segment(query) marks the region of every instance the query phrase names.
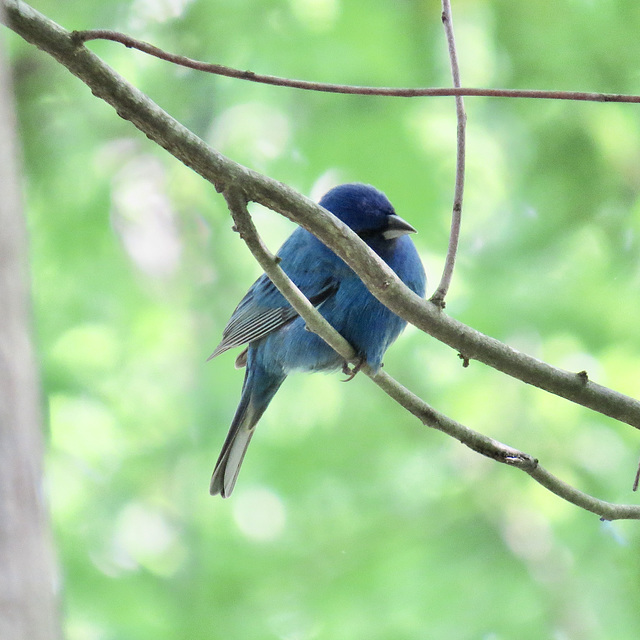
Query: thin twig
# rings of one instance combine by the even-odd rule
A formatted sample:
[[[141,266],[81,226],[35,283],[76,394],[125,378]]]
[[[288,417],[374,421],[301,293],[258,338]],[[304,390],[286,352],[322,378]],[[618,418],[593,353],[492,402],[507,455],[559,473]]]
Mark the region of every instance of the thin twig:
[[[445,87],[415,88],[373,87],[314,82],[261,74],[246,70],[241,70],[219,64],[202,62],[178,55],[166,52],[152,45],[118,32],[107,30],[87,30],[71,32],[74,42],[79,45],[90,40],[103,39],[114,41],[174,64],[209,73],[264,84],[320,92],[372,96],[405,97],[469,96],[560,100],[600,102],[640,103],[640,95],[616,94],[589,92],[476,88],[449,88]]]
[[[461,223],[465,175],[466,125],[466,115],[462,96],[456,96],[457,135],[456,176],[449,243],[443,271],[440,283],[430,300],[441,308],[445,306],[445,298],[451,283],[458,247]],[[442,0],[442,20],[447,40],[453,84],[457,88],[461,88],[461,81],[453,27],[450,0]]]
[[[427,426],[440,430],[480,454],[501,463],[521,469],[550,491],[566,501],[596,514],[605,520],[626,519],[640,519],[640,506],[616,504],[600,500],[581,491],[562,481],[540,466],[537,460],[530,455],[497,441],[469,428],[439,412],[411,392],[382,370],[376,373],[365,363],[361,369],[368,377],[392,398]],[[355,352],[347,342],[322,316],[280,267],[276,258],[265,246],[256,229],[247,208],[247,199],[240,187],[229,187],[223,193],[237,229],[253,256],[262,267],[277,288],[305,321],[307,328],[317,334],[346,360],[353,360]]]

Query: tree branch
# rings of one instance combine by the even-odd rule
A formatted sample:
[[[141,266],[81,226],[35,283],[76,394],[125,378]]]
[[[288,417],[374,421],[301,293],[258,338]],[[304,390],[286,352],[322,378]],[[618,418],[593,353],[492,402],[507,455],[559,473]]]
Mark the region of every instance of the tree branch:
[[[420,298],[403,285],[394,273],[354,233],[331,214],[287,186],[238,164],[215,151],[123,79],[91,52],[76,43],[69,32],[40,14],[24,3],[13,0],[4,0],[10,27],[25,39],[46,51],[89,86],[94,94],[112,105],[120,116],[130,121],[150,138],[222,191],[235,187],[240,188],[245,197],[279,212],[317,236],[355,270],[372,293],[390,309],[416,326],[460,352],[465,358],[478,360],[511,376],[640,429],[640,402],[634,399],[590,381],[584,372],[574,373],[558,369],[520,352],[445,315],[433,304]]]
[[[233,185],[224,190],[223,194],[230,212],[234,221],[234,228],[239,234],[260,266],[291,305],[306,322],[307,329],[319,335],[338,353],[347,361],[355,361],[356,357],[355,351],[349,344],[325,319],[279,266],[279,261],[268,249],[259,236],[247,209],[248,200],[241,187]]]
[[[450,285],[455,264],[460,234],[465,175],[466,133],[466,115],[462,96],[456,96],[457,137],[456,172],[453,207],[449,243],[443,271],[440,283],[435,292],[429,300],[444,309],[444,301]],[[442,0],[442,20],[447,38],[452,76],[454,87],[459,88],[461,84],[452,20],[450,0]]]
[[[382,370],[375,372],[365,363],[360,370],[392,398],[427,426],[439,430],[456,439],[474,451],[498,462],[521,469],[550,491],[568,502],[592,512],[606,520],[623,519],[640,519],[640,506],[615,504],[600,500],[578,490],[557,478],[538,464],[538,460],[529,455],[471,429],[437,411]],[[328,323],[280,267],[277,259],[263,243],[253,223],[247,208],[247,199],[240,187],[229,187],[223,193],[234,221],[236,229],[254,257],[277,288],[304,320],[308,329],[317,334],[346,360],[352,361],[356,352],[339,333]]]
[[[177,65],[212,74],[258,83],[311,91],[355,95],[398,97],[420,97],[465,96],[540,99],[578,101],[633,103],[640,103],[640,96],[636,95],[546,90],[523,90],[455,87],[405,88],[357,86],[307,81],[262,74],[247,70],[241,70],[219,64],[202,62],[179,55],[166,52],[155,46],[116,31],[98,29],[72,32],[73,38],[78,44],[97,39],[111,40]],[[9,4],[17,0],[4,0]]]

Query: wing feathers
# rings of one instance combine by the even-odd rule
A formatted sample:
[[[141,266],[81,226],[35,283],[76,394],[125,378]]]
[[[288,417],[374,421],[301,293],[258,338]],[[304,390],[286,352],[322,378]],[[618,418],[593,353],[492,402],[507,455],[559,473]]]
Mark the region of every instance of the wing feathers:
[[[208,361],[229,349],[255,341],[280,328],[298,316],[297,312],[290,306],[265,307],[255,305],[253,287],[237,307],[223,332],[223,339],[208,359]],[[310,301],[316,308],[337,291],[339,285],[335,282],[327,281],[317,294],[309,296]],[[275,290],[274,285],[268,280],[269,285]]]

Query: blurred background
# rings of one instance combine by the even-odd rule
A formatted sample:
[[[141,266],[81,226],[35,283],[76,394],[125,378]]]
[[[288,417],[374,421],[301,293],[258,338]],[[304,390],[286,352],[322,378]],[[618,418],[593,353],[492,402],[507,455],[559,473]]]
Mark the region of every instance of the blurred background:
[[[66,637],[70,640],[255,639],[632,639],[640,636],[640,524],[632,522],[605,523],[548,493],[523,474],[484,459],[406,414],[362,375],[343,385],[339,375],[294,376],[287,381],[259,425],[232,499],[210,498],[208,482],[240,394],[243,372],[233,369],[233,351],[206,362],[237,302],[260,272],[232,227],[223,199],[214,189],[140,134],[54,61],[5,30],[12,59],[23,149],[36,326],[48,444],[46,479],[61,567]],[[640,386],[640,122],[638,106],[468,98],[468,162],[461,249],[446,312],[518,349],[636,397]],[[316,198],[340,181],[363,181],[385,190],[400,215],[410,221],[434,291],[447,247],[455,164],[455,112],[453,98],[391,99],[318,94],[246,83],[180,69],[113,43],[95,42],[88,46],[156,102],[222,153]],[[328,82],[390,86],[450,86],[448,61],[438,1],[397,0],[33,0],[33,6],[68,29],[112,28],[187,56],[269,74]],[[455,351],[410,328],[388,352],[384,369],[441,411],[477,430],[531,453],[558,476],[607,501],[638,502],[631,490],[640,448],[635,430],[525,385],[476,362],[464,370]],[[463,85],[640,93],[640,4],[635,0],[452,1]],[[293,228],[277,214],[255,207],[255,220],[273,251]]]

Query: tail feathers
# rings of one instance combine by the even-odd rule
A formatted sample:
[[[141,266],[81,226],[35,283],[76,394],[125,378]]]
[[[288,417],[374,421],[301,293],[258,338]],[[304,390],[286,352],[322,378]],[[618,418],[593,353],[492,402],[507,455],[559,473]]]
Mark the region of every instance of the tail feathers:
[[[220,494],[223,498],[229,497],[233,491],[243,459],[255,429],[255,424],[250,426],[244,422],[231,428],[213,472],[210,485],[210,495]]]
[[[243,389],[241,400],[235,414],[228,434],[213,472],[210,485],[210,495],[220,494],[223,498],[229,497],[233,491],[245,454],[255,430],[255,426],[284,379],[284,376],[273,378],[269,376],[254,376],[248,372]],[[258,377],[260,384],[254,384]]]

